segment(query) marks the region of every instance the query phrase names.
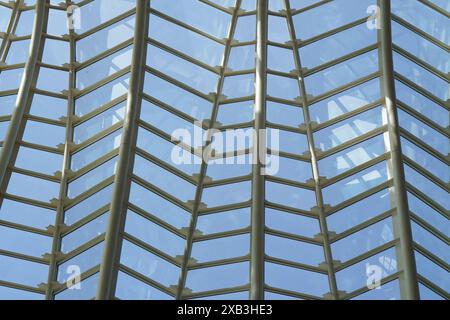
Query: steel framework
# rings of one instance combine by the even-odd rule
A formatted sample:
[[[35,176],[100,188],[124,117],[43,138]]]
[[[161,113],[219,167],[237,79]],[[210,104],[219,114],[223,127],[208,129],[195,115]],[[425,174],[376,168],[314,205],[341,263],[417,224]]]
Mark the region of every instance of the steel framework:
[[[180,1],[180,10],[172,3],[155,0],[121,1],[112,9],[102,0],[88,0],[56,4],[48,0],[0,2],[0,124],[5,128],[0,150],[0,240],[0,285],[0,298],[51,299],[195,299],[216,297],[261,299],[449,299],[449,290],[449,139],[450,77],[448,24],[450,3],[427,0],[321,0],[303,6],[291,0]],[[259,151],[268,141],[257,133],[243,149],[216,151],[215,136],[223,131],[248,129],[281,131],[279,150],[269,145],[269,153],[279,152],[281,173],[262,175],[266,164]],[[252,155],[256,163],[235,173],[228,166],[214,172],[213,160],[239,155]],[[193,166],[176,165],[167,160],[167,151],[176,148],[200,160],[209,149],[209,159]],[[173,136],[173,128],[206,131],[203,142],[193,144]],[[73,22],[75,12],[80,13],[81,27],[64,29],[66,21]],[[373,289],[370,278],[376,274],[381,289]],[[22,45],[29,43],[29,51],[21,61]],[[74,279],[68,270],[75,266],[79,272]],[[249,105],[253,117],[244,117]],[[81,285],[73,290],[74,280]]]

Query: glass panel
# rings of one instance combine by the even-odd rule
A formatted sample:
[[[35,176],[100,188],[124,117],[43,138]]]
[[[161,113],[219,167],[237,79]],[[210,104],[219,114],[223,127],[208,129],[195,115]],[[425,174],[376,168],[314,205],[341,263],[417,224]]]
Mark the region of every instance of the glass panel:
[[[301,56],[302,66],[310,69],[331,61],[366,47],[377,42],[377,34],[376,29],[372,29],[368,28],[366,22],[342,31],[324,39],[300,48],[299,51]],[[313,12],[318,9],[311,9],[311,16]]]
[[[369,291],[352,299],[353,300],[400,300],[400,288],[399,281],[395,280],[381,286],[379,290],[375,289]]]
[[[250,208],[244,208],[235,210],[210,214],[204,215],[199,216],[197,222],[197,229],[204,234],[211,234],[230,231],[235,230],[242,229],[246,228],[250,226]]]
[[[150,15],[149,22],[149,36],[153,39],[158,41],[174,49],[182,52],[189,56],[212,66],[216,66],[220,65],[223,54],[224,46],[189,30],[169,22],[166,20],[154,15]]]
[[[289,290],[312,295],[320,297],[329,292],[328,278],[327,275],[317,273],[271,263],[265,263],[265,274],[266,284],[270,286],[282,289]]]
[[[345,238],[336,242],[331,245],[334,259],[344,262],[356,257],[380,246],[394,239],[392,223],[392,218],[387,218],[387,219],[372,225]]]
[[[111,151],[120,146],[122,130],[120,129],[110,134],[85,148],[79,151],[72,156],[71,167],[72,171],[77,171]]]
[[[418,92],[407,86],[399,81],[395,81],[396,94],[396,98],[429,119],[444,128],[449,127],[450,119],[449,112],[435,102],[427,98]]]
[[[149,45],[147,49],[147,65],[160,71],[168,76],[178,80],[189,86],[206,94],[216,91],[218,76],[214,73],[167,52],[152,45]],[[180,7],[178,4],[173,7]],[[188,12],[193,12],[191,8]]]
[[[115,23],[114,24],[92,34],[87,37],[77,41],[77,58],[78,62],[83,62],[94,57],[95,56],[133,37],[134,34],[135,18],[136,17],[132,16]]]
[[[313,266],[317,266],[325,261],[323,248],[324,247],[307,243],[276,236],[266,235],[265,238],[265,248],[266,254],[272,257],[295,262],[309,265]]]
[[[204,189],[202,197],[202,201],[209,207],[215,207],[229,204],[233,204],[237,203],[244,202],[250,199],[250,194],[251,186],[250,182],[243,182],[241,183],[229,184],[224,186],[212,187]]]
[[[116,170],[117,158],[113,158],[97,167],[96,168],[73,181],[69,183],[67,196],[71,198],[75,198],[76,197],[104,181],[108,178],[114,176]]]
[[[45,254],[51,251],[52,243],[52,238],[38,234],[33,233],[11,228],[0,226],[0,232],[1,236],[0,241],[0,249],[40,258]]]
[[[402,137],[401,139],[402,149],[403,154],[407,157],[412,160],[423,168],[431,173],[436,177],[441,180],[445,182],[450,182],[450,170],[448,170],[448,166],[442,162],[408,140]]]
[[[69,84],[69,73],[65,71],[41,67],[39,71],[39,75],[38,80],[36,86],[39,89],[59,93],[68,88]]]
[[[397,272],[397,256],[394,248],[390,249],[372,256],[345,269],[336,273],[336,278],[338,289],[349,293],[364,287],[375,288],[381,288],[376,290],[381,290],[382,285],[378,282],[386,277]]]
[[[212,104],[206,100],[184,90],[156,76],[146,73],[144,88],[144,92],[166,104],[177,109],[182,112],[200,120],[208,118],[211,114]]]
[[[79,283],[80,289],[67,289],[60,293],[55,296],[55,300],[92,300],[96,296],[96,292],[99,279],[99,275],[98,273],[84,280]]]
[[[407,113],[400,109],[399,108],[398,113],[399,122],[400,126],[410,133],[442,154],[447,155],[450,151],[450,145],[447,138],[437,131],[420,121],[416,118]]]
[[[56,172],[62,170],[63,157],[62,155],[29,148],[25,147],[20,147],[19,150],[15,165],[18,168],[24,169],[45,174],[52,175]]]
[[[448,276],[448,271],[442,268],[418,252],[416,250],[415,254],[417,269],[418,273],[426,278],[432,282],[439,287],[448,292],[450,291],[450,280]]]
[[[23,197],[44,202],[49,202],[53,199],[58,197],[59,189],[59,184],[45,180],[36,178],[29,176],[17,173],[13,173],[8,184],[7,193],[14,195]]]
[[[256,36],[256,16],[254,15],[249,15],[247,16],[240,16],[238,19],[236,28],[234,36],[234,39],[243,42],[255,40]]]
[[[419,287],[420,297],[421,300],[445,300],[444,298],[425,286],[424,284],[419,283]]]
[[[266,113],[267,121],[271,122],[271,123],[283,125],[292,127],[297,128],[304,123],[303,112],[302,108],[282,104],[270,101],[267,101],[266,106]]]
[[[28,56],[27,54],[29,51],[30,40],[23,40],[21,41],[12,41],[9,50],[7,57],[5,62],[10,65],[14,64],[25,63],[27,60]],[[44,58],[45,56],[45,50],[44,52]]]
[[[371,5],[375,5],[377,4],[376,0],[337,0],[322,5],[318,7],[293,16],[294,24],[297,33],[297,37],[303,40],[310,38],[352,22],[360,18],[363,18],[367,16],[367,8]]]
[[[84,68],[77,71],[76,78],[76,87],[81,90],[96,83],[109,76],[123,69],[131,64],[132,50],[132,46],[127,47],[122,49]]]
[[[266,182],[266,199],[271,202],[294,208],[310,211],[316,204],[315,194],[314,191],[295,187],[283,184],[276,183],[270,182]]]
[[[75,205],[69,209],[65,213],[65,224],[71,225],[82,219],[90,214],[106,205],[110,202],[112,193],[112,184],[86,199]]]
[[[412,194],[408,192],[408,200],[409,210],[414,213],[420,217],[447,236],[450,237],[450,228],[448,228],[448,222],[449,224],[448,218],[444,217],[444,215],[440,213]]]
[[[131,9],[135,8],[135,1],[131,0],[115,0],[114,5],[110,5],[110,1],[106,0],[100,0],[87,3],[81,7],[81,13],[83,18],[81,22],[80,29],[76,32],[83,33],[93,28],[98,25],[108,21]]]
[[[389,190],[383,190],[353,204],[327,217],[328,227],[328,231],[333,231],[337,233],[341,233],[383,213],[392,208],[392,202]]]
[[[450,21],[444,16],[421,2],[412,0],[394,0],[392,3],[392,12],[430,35],[440,41],[448,45],[450,44],[450,34],[444,30],[450,30]]]
[[[43,300],[45,299],[45,295],[32,292],[25,291],[11,288],[7,287],[0,286],[0,299],[3,300]]]
[[[378,78],[356,86],[330,97],[313,104],[309,107],[311,120],[312,120],[318,123],[322,123],[374,102],[381,98],[380,87],[380,81]]]
[[[72,232],[62,238],[61,247],[61,251],[64,253],[68,253],[86,243],[96,237],[104,233],[106,230],[109,218],[109,213],[105,213]]]
[[[92,118],[78,125],[74,129],[74,134],[73,141],[78,144],[83,142],[101,132],[115,124],[120,122],[124,120],[125,113],[126,107],[125,103],[121,103],[105,111],[99,115]]]
[[[133,236],[166,253],[172,256],[182,255],[184,253],[185,241],[181,238],[167,230],[145,218],[131,211],[128,211],[126,221],[125,231]]]
[[[225,77],[222,93],[229,98],[237,98],[242,97],[249,96],[254,94],[254,74],[244,74],[246,75],[231,76]]]
[[[427,63],[433,66],[437,69],[445,73],[450,72],[450,62],[445,57],[447,54],[442,48],[436,45],[403,26],[392,20],[392,36],[394,44],[395,44]]]
[[[438,238],[416,223],[412,220],[411,225],[413,234],[413,238],[415,242],[422,246],[436,256],[444,261],[448,264],[450,263],[450,254],[449,245],[442,240]]]
[[[320,95],[366,76],[378,71],[379,70],[378,59],[378,51],[375,50],[361,55],[316,73],[305,78],[306,89],[308,93],[314,96]]]
[[[428,91],[440,99],[444,101],[450,98],[449,87],[449,83],[443,79],[439,78],[430,72],[416,64],[410,60],[394,52],[393,56],[394,62],[394,70],[402,75],[411,81]]]
[[[43,55],[42,60],[45,63],[58,66],[62,65],[69,62],[70,43],[66,41],[62,41],[51,39],[46,39],[45,42]]]
[[[388,180],[387,163],[383,161],[383,162],[362,171],[352,176],[323,189],[324,202],[333,206],[334,206],[340,203],[379,185]]]
[[[74,266],[78,268],[82,273],[87,271],[99,264],[101,260],[103,254],[104,242],[100,242],[100,243],[94,246],[72,258],[66,261],[59,265],[58,270],[58,282],[63,283],[67,282],[73,275],[73,270]]]
[[[56,147],[60,144],[63,144],[65,140],[65,127],[61,126],[50,125],[45,123],[33,121],[27,121],[25,128],[25,131],[23,135],[23,140],[27,142],[50,147]]]
[[[13,201],[8,199],[4,199],[2,205],[0,209],[0,219],[2,220],[24,225],[44,230],[55,222],[55,211],[19,202]]]
[[[228,68],[235,71],[242,70],[255,69],[255,45],[249,45],[247,46],[242,46],[232,47],[231,50],[229,59],[228,64]]]
[[[56,120],[60,120],[60,118],[67,116],[67,100],[44,95],[37,94],[33,94],[33,100],[31,106],[30,114],[37,116],[51,119]]]
[[[117,282],[116,293],[116,297],[123,300],[161,300],[174,299],[165,293],[164,293],[157,289],[148,285],[125,273],[119,271]]]
[[[320,228],[319,221],[316,219],[295,214],[267,208],[265,210],[265,222],[267,227],[274,230],[295,234],[311,238],[313,238],[320,233]]]
[[[193,245],[191,257],[200,263],[205,262],[246,256],[250,251],[250,235],[240,235],[238,236],[230,236],[211,240],[196,242],[195,241]]]
[[[353,117],[342,121],[339,123],[326,128],[314,133],[315,141],[315,145],[322,150],[325,151],[374,130],[382,126],[382,107],[377,107]]]
[[[35,287],[42,283],[46,283],[48,276],[48,266],[44,264],[40,264],[11,257],[0,255],[0,279],[4,281]]]
[[[423,192],[436,202],[443,207],[448,210],[450,207],[450,199],[448,191],[438,186],[430,180],[426,178],[410,167],[406,165],[404,165],[406,181],[419,190]]]
[[[172,195],[178,199],[184,202],[195,199],[196,186],[191,183],[168,171],[163,169],[157,165],[139,156],[136,155],[133,173],[139,177],[150,182],[151,184],[164,191]]]
[[[300,97],[299,85],[297,79],[289,78],[271,74],[267,74],[267,95],[272,97],[284,99],[289,100],[294,100]]]
[[[186,287],[190,289],[194,292],[200,292],[235,287],[248,284],[249,280],[249,265],[248,261],[243,263],[229,264],[220,266],[191,270],[187,273]]]
[[[229,24],[231,20],[231,15],[218,10],[207,4],[198,1],[190,0],[180,0],[176,2],[163,0],[155,0],[151,2],[151,7],[170,16],[175,19],[188,24],[193,27],[219,38],[226,38]]]
[[[347,171],[365,163],[382,155],[386,152],[384,138],[383,134],[375,137],[341,151],[319,161],[319,168],[321,176],[324,176],[328,178],[332,178]]]
[[[178,285],[178,279],[180,275],[180,269],[174,265],[159,257],[125,240],[122,245],[121,258],[121,264],[122,264],[151,279],[154,280],[167,287]]]
[[[104,85],[97,89],[82,96],[75,101],[75,114],[80,117],[87,114],[92,111],[105,104],[123,95],[128,93],[129,79],[130,75],[126,74]]]
[[[189,225],[190,219],[190,213],[179,207],[167,200],[150,191],[135,183],[131,183],[131,188],[129,202],[144,210],[150,214],[180,229]]]

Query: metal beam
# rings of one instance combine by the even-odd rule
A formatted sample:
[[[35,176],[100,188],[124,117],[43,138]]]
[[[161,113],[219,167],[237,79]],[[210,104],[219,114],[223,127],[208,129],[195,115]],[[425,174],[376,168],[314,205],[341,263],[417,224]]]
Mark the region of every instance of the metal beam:
[[[46,300],[53,300],[54,298],[55,285],[57,280],[58,271],[57,262],[57,258],[61,248],[61,227],[64,222],[64,199],[67,193],[68,185],[68,173],[70,170],[70,147],[73,140],[73,124],[72,117],[75,107],[74,90],[76,87],[76,58],[75,33],[73,29],[69,29],[69,34],[69,72],[68,95],[67,110],[64,155],[60,183],[60,189],[57,206],[52,245],[52,249],[50,257],[48,280],[46,288]],[[71,2],[66,0],[65,5],[69,6]]]
[[[257,23],[256,42],[256,64],[255,89],[254,127],[253,154],[252,189],[251,230],[251,242],[250,299],[255,300],[264,300],[264,268],[265,246],[264,242],[265,222],[265,177],[263,173],[265,160],[265,155],[261,154],[260,149],[265,147],[265,134],[259,134],[266,129],[266,102],[267,80],[267,52],[268,30],[268,0],[258,0],[256,18]]]
[[[184,298],[184,294],[188,270],[189,258],[190,260],[193,244],[194,236],[197,224],[202,195],[205,185],[205,180],[208,163],[202,158],[202,162],[198,178],[198,184],[196,190],[192,211],[192,217],[190,222],[189,229],[186,239],[186,245],[181,265],[181,269],[180,276],[176,292],[176,299],[180,300]],[[215,99],[210,120],[209,122],[208,129],[214,129],[216,123],[219,110],[219,105],[221,100],[223,88],[225,80],[225,76],[231,51],[231,46],[237,24],[238,14],[241,4],[241,0],[237,0],[233,11],[227,38],[225,42],[224,54],[218,83],[216,89]],[[203,150],[208,150],[212,142],[212,136],[208,136]]]
[[[389,0],[379,0],[380,10],[380,28],[379,32],[380,40],[380,60],[382,72],[382,87],[385,100],[388,126],[388,131],[391,155],[390,163],[393,182],[394,194],[393,194],[397,212],[394,216],[394,227],[399,240],[399,249],[397,252],[399,263],[399,269],[403,271],[400,276],[401,298],[408,300],[415,300],[419,299],[418,280],[413,248],[413,242],[407,197],[406,185],[403,165],[402,160],[402,155],[399,124],[397,110],[392,50],[391,9]]]
[[[11,43],[11,36],[14,32],[14,31],[17,26],[20,16],[21,10],[20,12],[21,1],[23,0],[17,0],[11,4],[13,8],[12,8],[10,17],[7,29],[4,37],[2,43],[1,41],[0,50],[0,62],[5,63]]]
[[[8,167],[14,162],[17,155],[18,147],[17,142],[21,140],[26,122],[25,116],[28,112],[33,97],[32,90],[36,83],[39,72],[39,66],[38,62],[41,60],[43,49],[43,35],[46,31],[47,23],[48,9],[47,5],[50,0],[36,0],[35,17],[32,33],[29,57],[26,63],[15,106],[12,116],[5,138],[0,156],[0,183],[1,191],[5,191],[9,180]]]
[[[136,0],[136,16],[132,62],[129,90],[128,94],[127,109],[124,121],[122,138],[120,147],[111,205],[111,212],[105,238],[105,245],[100,270],[99,280],[96,298],[100,300],[107,300],[114,299],[116,285],[123,237],[123,232],[128,204],[135,154],[134,152],[137,139],[138,127],[138,122],[140,115],[146,58],[148,25],[149,17],[148,11],[150,0]]]
[[[289,31],[291,36],[292,46],[296,68],[298,71],[298,83],[302,101],[302,106],[308,141],[309,145],[315,190],[317,206],[318,211],[320,228],[323,242],[324,253],[327,270],[330,289],[330,297],[335,300],[339,300],[339,295],[337,287],[332,255],[326,217],[325,209],[322,192],[321,182],[318,163],[318,159],[315,147],[313,131],[310,118],[307,95],[302,68],[301,60],[296,39],[296,34],[291,12],[289,1],[285,0],[286,13]]]

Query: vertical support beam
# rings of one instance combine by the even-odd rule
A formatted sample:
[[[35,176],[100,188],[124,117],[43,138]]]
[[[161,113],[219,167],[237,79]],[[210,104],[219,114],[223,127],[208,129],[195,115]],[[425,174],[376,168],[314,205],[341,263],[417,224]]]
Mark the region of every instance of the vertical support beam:
[[[402,271],[400,278],[401,295],[402,299],[411,300],[415,300],[419,299],[418,280],[413,248],[413,242],[407,197],[406,185],[402,160],[402,154],[396,101],[392,49],[391,15],[390,0],[379,0],[381,17],[379,34],[380,36],[382,80],[382,88],[384,95],[387,115],[389,139],[391,155],[390,165],[394,188],[394,200],[397,207],[397,212],[394,218],[394,225],[399,241],[399,250],[397,250],[399,266]]]
[[[60,189],[57,206],[52,245],[52,249],[50,257],[50,261],[48,278],[46,290],[46,300],[54,300],[54,285],[57,281],[58,270],[57,263],[57,258],[61,248],[61,227],[64,222],[64,198],[66,197],[68,185],[68,178],[67,174],[70,169],[70,147],[73,140],[73,125],[72,121],[75,108],[74,90],[76,87],[76,52],[75,33],[73,29],[69,29],[69,71],[67,112],[65,137],[64,156],[61,174]],[[70,0],[65,1],[66,8],[70,6],[71,4]]]
[[[339,295],[337,287],[333,261],[326,218],[325,210],[321,186],[320,183],[320,175],[314,140],[313,132],[311,124],[307,94],[304,79],[302,65],[297,43],[297,39],[290,6],[289,0],[285,0],[285,4],[288,27],[291,37],[293,52],[296,68],[298,71],[298,79],[299,89],[301,96],[302,106],[304,119],[306,126],[307,136],[311,158],[312,169],[315,188],[316,199],[318,211],[320,228],[323,242],[325,261],[327,268],[330,290],[330,297],[334,300],[339,300]]]
[[[49,0],[36,0],[35,17],[32,33],[29,58],[26,63],[15,106],[12,116],[5,138],[0,158],[0,191],[4,192],[7,186],[9,178],[8,167],[14,162],[17,155],[18,147],[17,142],[21,140],[25,126],[26,120],[25,116],[29,109],[33,97],[32,90],[37,81],[39,71],[39,67],[38,63],[41,59],[43,50],[43,35],[46,31],[48,11],[47,4]]]
[[[193,245],[194,235],[196,229],[199,212],[206,174],[208,164],[203,158],[198,178],[198,184],[196,190],[194,202],[192,210],[192,217],[190,222],[189,229],[186,239],[186,245],[181,266],[181,270],[176,293],[176,299],[179,300],[183,299],[183,293],[185,288],[188,270],[188,266],[191,255]],[[221,67],[220,76],[216,89],[216,95],[208,128],[209,130],[214,129],[216,122],[225,79],[225,72],[226,72],[231,51],[231,46],[237,24],[238,15],[242,0],[237,0],[233,11],[229,30],[224,50],[224,54]],[[207,151],[212,142],[211,131],[203,149]]]
[[[7,54],[11,44],[11,36],[14,32],[14,31],[17,26],[20,16],[20,8],[23,3],[23,0],[16,0],[12,5],[13,7],[7,29],[3,41],[0,46],[0,62],[4,63],[7,57]]]
[[[268,0],[258,0],[256,18],[257,23],[256,40],[256,66],[255,89],[254,128],[255,131],[253,145],[252,199],[251,220],[251,259],[250,282],[251,286],[250,293],[250,299],[255,300],[264,300],[264,265],[265,249],[264,242],[265,220],[265,177],[263,173],[265,159],[260,158],[266,156],[260,152],[260,148],[265,148],[265,135],[261,134],[266,127],[266,110],[267,72],[268,5]]]
[[[122,138],[120,147],[118,160],[111,203],[111,211],[108,226],[106,233],[104,251],[100,268],[99,282],[97,293],[97,299],[102,300],[109,300],[114,298],[120,260],[120,256],[123,238],[123,231],[125,222],[131,183],[131,178],[134,162],[138,128],[138,122],[140,115],[143,85],[145,73],[148,25],[149,19],[149,11],[148,11],[150,0],[136,0],[136,16],[133,53],[132,60],[130,82],[127,101],[127,109],[124,121]]]

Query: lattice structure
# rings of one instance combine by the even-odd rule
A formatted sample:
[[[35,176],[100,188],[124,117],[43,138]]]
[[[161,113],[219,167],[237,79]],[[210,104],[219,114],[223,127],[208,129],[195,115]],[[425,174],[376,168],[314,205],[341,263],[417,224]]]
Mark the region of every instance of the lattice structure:
[[[450,0],[90,0],[78,1],[18,0],[0,3],[0,299],[428,299],[448,299],[450,290],[449,210]],[[253,129],[279,133],[279,145],[269,145],[270,154],[278,153],[279,170],[262,176],[263,162],[237,161],[261,158],[253,150],[267,139],[250,135],[243,145],[219,147],[219,134],[231,130]],[[174,152],[188,154],[193,163],[174,163]],[[203,138],[186,140],[175,134],[180,131]],[[216,150],[203,162],[202,146]],[[225,157],[231,164],[218,164]]]

